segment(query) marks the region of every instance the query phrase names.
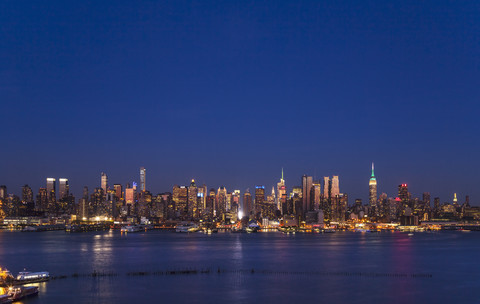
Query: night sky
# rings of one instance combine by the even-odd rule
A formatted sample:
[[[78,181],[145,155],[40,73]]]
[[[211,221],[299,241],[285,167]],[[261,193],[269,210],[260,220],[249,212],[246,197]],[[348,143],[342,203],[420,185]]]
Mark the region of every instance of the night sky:
[[[78,199],[85,184],[91,189],[100,186],[100,172],[105,171],[109,177],[109,184],[139,181],[139,166],[147,167],[147,188],[154,193],[169,191],[174,184],[188,184],[191,178],[216,188],[224,184],[228,190],[252,188],[257,184],[271,188],[279,179],[283,166],[288,189],[301,183],[302,173],[317,177],[340,175],[340,191],[349,194],[350,204],[358,197],[367,202],[371,161],[375,162],[379,193],[397,196],[397,184],[408,183],[411,192],[419,197],[424,190],[450,203],[456,191],[461,203],[469,193],[473,204],[480,205],[479,169],[480,93],[480,2],[474,1],[112,1],[6,1],[0,1],[0,129],[1,147],[0,184],[7,185],[9,193],[21,194],[20,187],[28,182],[36,193],[47,177],[68,178],[74,194]]]

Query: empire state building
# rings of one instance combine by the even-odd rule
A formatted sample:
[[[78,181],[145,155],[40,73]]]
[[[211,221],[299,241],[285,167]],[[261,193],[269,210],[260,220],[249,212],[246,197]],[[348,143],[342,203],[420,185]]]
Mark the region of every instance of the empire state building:
[[[377,183],[376,179],[374,175],[374,163],[372,163],[372,172],[371,177],[369,183],[369,206],[374,209],[378,208],[377,207]],[[375,213],[378,213],[378,210],[375,210]]]

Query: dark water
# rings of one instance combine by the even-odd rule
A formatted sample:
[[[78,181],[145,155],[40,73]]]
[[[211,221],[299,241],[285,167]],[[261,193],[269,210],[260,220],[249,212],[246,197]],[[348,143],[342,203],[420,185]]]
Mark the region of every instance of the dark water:
[[[15,274],[25,268],[34,271],[48,271],[54,276],[65,275],[69,277],[40,284],[40,296],[23,301],[26,303],[202,303],[373,303],[480,303],[480,297],[477,291],[480,286],[480,233],[451,232],[417,233],[411,237],[403,233],[367,233],[339,232],[332,234],[304,234],[286,235],[278,232],[249,234],[222,233],[211,235],[153,231],[124,235],[117,231],[68,234],[61,232],[28,233],[0,231],[0,264]],[[128,276],[128,272],[148,272],[185,269],[211,269],[209,274]],[[90,274],[95,271],[118,273],[116,277],[72,277],[73,273]],[[433,277],[412,277],[411,274],[431,274]],[[391,276],[391,274],[403,274],[407,276]]]

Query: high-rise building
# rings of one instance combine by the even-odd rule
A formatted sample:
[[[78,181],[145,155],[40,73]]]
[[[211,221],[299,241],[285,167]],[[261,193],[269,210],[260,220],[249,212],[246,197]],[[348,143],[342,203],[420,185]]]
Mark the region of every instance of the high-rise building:
[[[118,200],[119,200],[123,199],[122,190],[122,185],[120,184],[114,184],[114,189],[115,195],[117,199]]]
[[[282,175],[280,180],[277,184],[277,194],[276,199],[277,209],[282,210],[282,201],[281,203],[282,198],[286,193],[286,189],[284,177],[283,168],[282,169]]]
[[[265,200],[265,187],[263,186],[257,186],[255,187],[255,191],[254,212],[256,213],[260,212],[261,208]]]
[[[324,177],[323,184],[323,196],[324,200],[326,200],[330,199],[331,195],[330,188],[330,178],[328,177]]]
[[[303,212],[305,213],[311,210],[311,190],[313,182],[313,178],[311,176],[303,175],[302,178],[302,186]]]
[[[192,179],[191,182],[190,186],[188,188],[188,199],[187,206],[188,214],[189,218],[198,217],[198,190],[194,179]]]
[[[317,211],[320,209],[321,195],[321,182],[319,181],[314,181],[312,185],[312,194],[313,208],[316,212]]]
[[[47,182],[46,187],[48,196],[49,196],[53,193],[55,196],[56,190],[56,179],[54,178],[47,178],[46,180]]]
[[[59,178],[59,198],[62,199],[68,196],[69,194],[69,186],[68,179],[64,178]]]
[[[377,204],[377,181],[374,174],[374,165],[372,162],[372,168],[371,177],[369,183],[369,205],[372,211],[370,215],[374,215],[379,216],[379,212]]]
[[[125,189],[125,203],[128,205],[133,205],[135,202],[135,188],[127,186]]]
[[[0,185],[0,198],[1,200],[5,200],[7,196],[7,187],[4,185]]]
[[[216,208],[216,216],[221,217],[226,213],[227,209],[227,190],[224,186],[220,186],[217,191],[216,202],[217,207]]]
[[[424,192],[423,194],[423,198],[422,200],[425,208],[429,209],[431,206],[430,207],[431,202],[430,193],[428,192]]]
[[[140,191],[144,192],[145,190],[146,192],[146,169],[143,167],[141,167],[140,170]]]
[[[409,204],[410,199],[410,195],[408,191],[408,185],[406,184],[402,184],[398,186],[398,196],[403,206],[403,207],[407,207]]]
[[[34,201],[33,196],[33,192],[31,188],[27,184],[22,187],[22,203],[26,204],[35,202]]]
[[[175,204],[175,212],[180,216],[184,216],[187,214],[188,192],[188,188],[184,186],[182,186],[174,185],[172,194],[172,198]]]
[[[101,188],[103,189],[103,193],[106,194],[108,189],[108,177],[106,173],[102,172],[101,175]]]
[[[249,189],[247,189],[243,197],[243,210],[244,216],[250,216],[253,214],[253,210],[252,197],[249,191]]]
[[[339,184],[339,177],[337,176],[332,176],[331,187],[331,197],[336,197],[336,196],[340,195]]]

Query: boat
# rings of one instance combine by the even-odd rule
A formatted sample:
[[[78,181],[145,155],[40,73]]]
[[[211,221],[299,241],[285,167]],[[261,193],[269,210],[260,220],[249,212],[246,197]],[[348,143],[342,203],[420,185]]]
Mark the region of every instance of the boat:
[[[13,287],[9,287],[7,291],[8,298],[12,301],[17,301],[26,297],[31,296],[38,295],[38,286],[15,286]]]
[[[31,283],[48,281],[50,279],[49,272],[29,272],[23,271],[25,272],[19,272],[19,273],[16,278],[16,282],[14,283],[20,284],[24,284]]]
[[[138,225],[128,225],[130,226],[125,226],[121,228],[121,232],[131,233],[143,231],[145,230],[144,228]]]
[[[178,225],[177,226],[175,231],[181,233],[195,232],[199,230],[200,229],[199,226],[193,223],[181,223]]]
[[[408,233],[408,236],[413,236],[415,234],[413,233]]]
[[[25,227],[20,231],[25,232],[36,232],[38,231],[38,227],[34,226],[27,226]]]

